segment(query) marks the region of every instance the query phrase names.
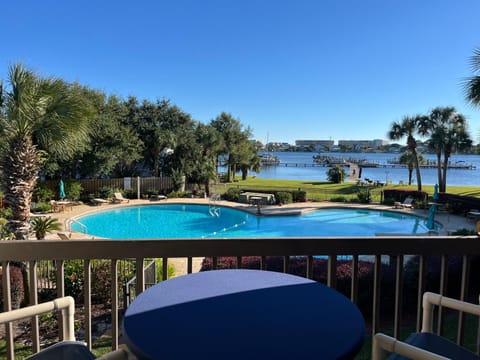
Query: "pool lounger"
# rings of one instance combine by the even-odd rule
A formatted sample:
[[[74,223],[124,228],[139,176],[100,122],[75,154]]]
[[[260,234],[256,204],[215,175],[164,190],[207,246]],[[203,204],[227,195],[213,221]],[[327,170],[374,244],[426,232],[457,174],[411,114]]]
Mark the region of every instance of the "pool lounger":
[[[154,195],[150,196],[149,200],[151,201],[166,200],[167,198],[167,196],[163,195]]]
[[[108,203],[108,200],[103,199],[99,198],[95,198],[90,201],[95,205],[100,205]]]

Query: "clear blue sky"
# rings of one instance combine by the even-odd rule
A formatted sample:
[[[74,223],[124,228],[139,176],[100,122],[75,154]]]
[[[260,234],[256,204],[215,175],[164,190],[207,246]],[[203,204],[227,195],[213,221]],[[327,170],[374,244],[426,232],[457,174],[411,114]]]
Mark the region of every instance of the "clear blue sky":
[[[292,142],[296,139],[384,139],[392,121],[401,120],[402,116],[426,113],[435,106],[454,106],[468,118],[472,137],[477,143],[480,127],[480,110],[465,103],[461,85],[463,79],[472,75],[469,59],[480,45],[480,1],[476,0],[206,0],[137,1],[89,0],[77,1],[28,0],[3,2],[1,13],[0,79],[6,77],[8,65],[20,62],[42,75],[59,77],[124,97],[133,95],[140,99],[169,99],[196,119],[207,123],[225,110],[253,129],[255,139]]]

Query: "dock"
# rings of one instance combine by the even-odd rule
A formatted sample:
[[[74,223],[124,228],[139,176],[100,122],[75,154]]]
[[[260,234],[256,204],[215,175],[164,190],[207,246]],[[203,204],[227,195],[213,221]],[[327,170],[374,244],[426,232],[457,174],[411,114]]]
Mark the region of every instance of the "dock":
[[[337,165],[346,167],[350,167],[352,163],[346,162],[341,164],[313,163],[308,163],[282,162],[280,162],[276,165],[269,165],[271,166],[294,167],[305,167],[303,168],[312,167],[331,167]],[[365,164],[353,163],[357,166],[361,168],[400,168],[404,169],[409,166],[402,164],[380,163],[371,163]],[[474,165],[468,164],[449,164],[447,168],[449,169],[468,170],[473,170],[477,168]],[[438,165],[434,164],[425,164],[420,166],[420,168],[431,169],[436,169]]]

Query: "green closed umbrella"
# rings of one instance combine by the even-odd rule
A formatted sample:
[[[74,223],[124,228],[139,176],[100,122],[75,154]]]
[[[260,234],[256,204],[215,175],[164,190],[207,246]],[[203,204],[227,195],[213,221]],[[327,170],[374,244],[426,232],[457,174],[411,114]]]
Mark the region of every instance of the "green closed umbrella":
[[[59,198],[62,199],[66,198],[65,190],[65,186],[63,180],[60,180],[59,185]]]

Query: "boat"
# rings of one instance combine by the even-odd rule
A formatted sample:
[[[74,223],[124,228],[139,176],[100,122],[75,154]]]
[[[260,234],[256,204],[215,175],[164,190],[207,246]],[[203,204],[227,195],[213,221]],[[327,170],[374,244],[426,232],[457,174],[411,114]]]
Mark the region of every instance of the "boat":
[[[460,160],[455,162],[449,161],[447,165],[447,169],[470,170],[476,169],[475,165],[468,163],[462,160]],[[400,163],[399,158],[387,159],[387,166],[382,167],[406,167],[408,165]],[[420,168],[437,168],[437,162],[434,160],[428,160],[424,163],[419,164]]]
[[[278,157],[273,155],[267,154],[260,154],[259,156],[261,165],[264,166],[276,166],[280,164],[280,161]]]
[[[354,164],[360,167],[367,167],[371,168],[378,167],[377,163],[361,158],[356,158],[350,157],[346,158],[340,157],[335,157],[327,155],[314,155],[313,158],[314,163],[325,166],[334,166],[338,165],[345,166],[350,166],[350,164]]]
[[[329,166],[342,165],[342,166],[346,165],[346,163],[345,159],[341,157],[337,157],[326,155],[314,155],[313,158],[314,163],[325,166]]]

